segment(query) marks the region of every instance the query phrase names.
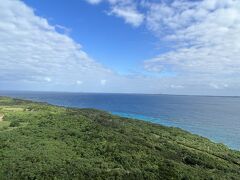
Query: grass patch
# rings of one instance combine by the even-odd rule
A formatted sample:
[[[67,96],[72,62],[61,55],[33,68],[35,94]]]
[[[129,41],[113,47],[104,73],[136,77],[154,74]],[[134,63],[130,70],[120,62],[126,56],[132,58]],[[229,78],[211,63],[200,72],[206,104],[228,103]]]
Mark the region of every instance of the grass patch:
[[[1,121],[0,124],[0,131],[6,130],[9,126],[10,124],[10,122],[6,121]]]
[[[7,112],[11,111],[15,112],[20,111],[24,111],[24,108],[18,107],[7,107],[4,106],[0,107],[0,108],[2,112]]]

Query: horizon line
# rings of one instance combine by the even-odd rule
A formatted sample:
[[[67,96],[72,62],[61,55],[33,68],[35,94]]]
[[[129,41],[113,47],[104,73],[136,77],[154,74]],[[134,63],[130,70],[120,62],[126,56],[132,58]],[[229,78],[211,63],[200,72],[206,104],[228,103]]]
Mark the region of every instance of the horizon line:
[[[240,96],[238,95],[210,95],[192,94],[176,94],[158,93],[143,93],[125,92],[93,92],[95,91],[86,92],[68,91],[62,91],[40,90],[41,91],[33,90],[1,90],[0,88],[0,92],[24,92],[47,93],[66,93],[71,94],[69,93],[76,94],[117,94],[134,95],[158,95],[175,96],[190,96],[207,97],[225,97],[240,98]],[[1,93],[0,95],[1,97]]]

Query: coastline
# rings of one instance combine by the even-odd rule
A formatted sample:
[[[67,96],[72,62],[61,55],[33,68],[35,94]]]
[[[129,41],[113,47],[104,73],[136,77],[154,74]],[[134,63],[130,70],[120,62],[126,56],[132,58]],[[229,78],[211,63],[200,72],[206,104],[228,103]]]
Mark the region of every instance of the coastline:
[[[139,113],[130,113],[131,109],[124,108],[124,111],[115,111],[111,110],[111,107],[101,107],[101,103],[108,102],[106,101],[97,102],[96,106],[90,103],[91,104],[86,103],[87,99],[80,99],[79,101],[83,100],[84,103],[75,104],[70,101],[69,102],[70,98],[65,101],[64,99],[56,100],[60,97],[50,94],[48,99],[48,94],[44,92],[44,96],[39,96],[37,92],[29,96],[23,92],[20,93],[24,96],[24,98],[17,94],[16,93],[14,97],[23,99],[30,100],[37,102],[44,102],[55,105],[60,106],[78,108],[92,108],[99,109],[105,111],[125,117],[143,120],[147,122],[150,122],[170,127],[175,127],[180,128],[194,134],[196,134],[209,139],[216,143],[222,143],[226,145],[230,148],[234,150],[240,150],[240,142],[236,140],[234,134],[228,131],[222,130],[223,129],[227,129],[223,126],[218,129],[217,120],[212,128],[208,127],[208,124],[201,123],[201,120],[192,118],[191,122],[178,121],[178,116],[176,116],[174,120],[171,120],[171,112],[167,112],[170,114],[170,117],[161,117],[153,118],[153,116],[144,115]],[[69,93],[67,97],[71,97],[71,93]],[[96,94],[96,99],[99,96]],[[11,96],[9,95],[8,97],[13,97],[13,95]],[[198,124],[198,120],[199,122],[201,124]],[[105,97],[108,98],[110,97]]]
[[[206,133],[199,133],[199,131],[197,130],[192,130],[194,129],[193,127],[183,126],[179,123],[178,123],[171,121],[158,118],[154,118],[142,115],[137,114],[133,114],[118,112],[109,112],[113,114],[113,115],[117,115],[121,117],[132,119],[141,120],[146,122],[150,122],[156,124],[168,127],[180,128],[180,129],[195,135],[201,136],[201,137],[209,139],[215,143],[223,144],[227,146],[229,148],[233,150],[240,151],[240,146],[235,144],[229,144],[231,143],[225,144],[223,140],[215,137],[214,134],[212,135],[209,134],[207,137]]]
[[[4,128],[0,128],[0,144],[1,148],[0,155],[0,175],[1,179],[45,178],[46,179],[53,178],[62,179],[78,177],[84,179],[110,179],[114,178],[123,179],[129,178],[136,179],[193,179],[197,178],[202,179],[211,177],[214,179],[237,179],[240,175],[240,151],[231,150],[224,145],[215,143],[206,138],[201,137],[190,133],[179,128],[169,127],[150,122],[140,120],[125,118],[102,111],[94,109],[65,108],[65,107],[25,100],[0,97],[0,112],[4,115],[3,122],[6,123]]]

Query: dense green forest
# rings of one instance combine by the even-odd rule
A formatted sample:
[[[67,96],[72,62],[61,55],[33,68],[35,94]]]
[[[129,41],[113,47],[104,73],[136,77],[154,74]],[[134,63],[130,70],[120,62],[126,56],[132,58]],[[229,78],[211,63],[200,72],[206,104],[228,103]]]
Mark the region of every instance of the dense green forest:
[[[78,109],[53,106],[45,103],[38,103],[22,100],[3,97],[0,97],[0,180],[19,179],[125,179],[165,179],[240,179],[240,152],[228,149],[225,145],[213,143],[207,139],[187,132],[177,128],[171,128],[142,121],[118,117],[102,111],[91,109]]]

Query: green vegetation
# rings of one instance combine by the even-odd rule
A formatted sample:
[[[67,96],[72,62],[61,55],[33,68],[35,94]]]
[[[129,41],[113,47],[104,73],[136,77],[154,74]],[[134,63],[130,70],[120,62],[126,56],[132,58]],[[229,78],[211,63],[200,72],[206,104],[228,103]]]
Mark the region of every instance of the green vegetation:
[[[205,138],[195,135],[189,133],[177,128],[170,128],[137,120],[122,118],[110,114],[106,112],[90,109],[79,109],[59,107],[50,105],[43,103],[36,103],[29,101],[0,97],[0,114],[5,115],[0,123],[0,179],[84,179],[184,179],[240,179],[240,152],[231,150],[221,144],[214,143]]]

